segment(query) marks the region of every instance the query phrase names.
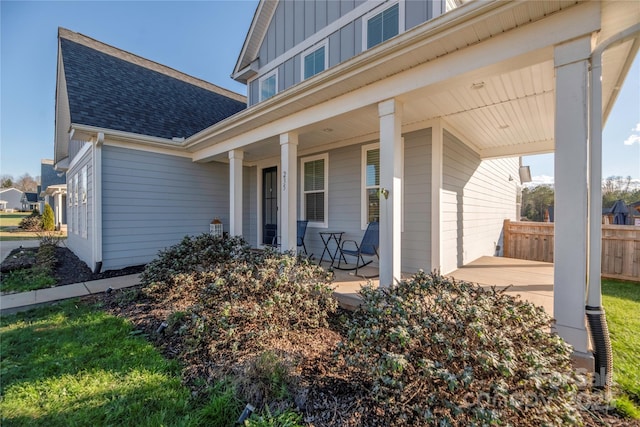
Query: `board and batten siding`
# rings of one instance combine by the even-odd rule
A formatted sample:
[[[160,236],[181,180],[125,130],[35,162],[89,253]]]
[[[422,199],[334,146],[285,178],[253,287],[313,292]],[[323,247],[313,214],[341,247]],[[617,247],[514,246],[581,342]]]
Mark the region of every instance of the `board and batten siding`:
[[[103,270],[116,269],[128,266],[148,263],[157,256],[158,251],[177,243],[186,235],[196,235],[208,232],[211,220],[215,217],[220,218],[227,232],[229,225],[229,174],[228,165],[214,162],[205,164],[193,163],[189,158],[173,156],[105,145],[102,150],[102,168]]]
[[[303,1],[280,1],[277,6],[259,51],[258,63],[262,73],[249,83],[248,93],[249,106],[259,102],[259,77],[278,68],[278,93],[285,90],[301,81],[301,66],[302,56],[307,50],[301,53],[292,52],[288,57],[286,53],[323,29],[327,32],[332,31],[325,39],[319,41],[314,45],[319,47],[328,38],[328,68],[333,67],[361,53],[363,48],[363,15],[380,5],[380,2],[373,2],[364,10],[362,15],[349,22],[335,22],[344,16],[366,2],[362,0],[307,0]],[[419,1],[399,0],[404,2],[404,23],[405,31],[432,19],[433,1]],[[263,68],[281,56],[284,58],[281,63],[275,64],[267,70]],[[308,41],[306,48],[312,49],[316,40]],[[333,23],[338,28],[325,29]]]
[[[502,230],[503,220],[508,219],[515,219],[517,187],[519,183],[518,158],[510,158],[483,160],[468,147],[445,130],[443,149],[443,189],[445,190],[443,220],[443,265],[453,266],[452,257],[456,259],[455,266],[459,267],[482,256],[494,255]],[[457,206],[452,206],[454,198]],[[450,224],[455,222],[455,228]]]
[[[86,237],[83,236],[78,227],[80,211],[76,206],[68,207],[67,212],[67,225],[68,229],[66,246],[93,270],[95,266],[95,260],[93,259],[94,221],[93,203],[94,199],[93,186],[94,179],[93,166],[94,147],[92,146],[82,153],[74,149],[74,156],[70,168],[67,172],[67,204],[70,198],[73,204],[73,191],[72,183],[75,176],[80,176],[83,167],[87,166],[87,210]],[[80,143],[75,146],[80,147]]]

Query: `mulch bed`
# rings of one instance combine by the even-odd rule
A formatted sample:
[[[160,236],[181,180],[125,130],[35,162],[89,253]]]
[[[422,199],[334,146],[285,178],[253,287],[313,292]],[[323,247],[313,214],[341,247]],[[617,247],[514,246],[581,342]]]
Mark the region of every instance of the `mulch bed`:
[[[54,274],[56,281],[56,286],[64,285],[108,278],[141,273],[144,269],[145,265],[134,266],[116,270],[109,270],[99,273],[95,273],[88,267],[86,263],[78,258],[72,251],[65,247],[59,246],[55,248],[56,263],[54,270]],[[20,248],[12,251],[2,263],[0,266],[0,270],[3,274],[18,268],[27,268],[33,265],[38,248]]]
[[[340,332],[335,328],[329,328],[318,332],[315,336],[305,336],[307,350],[304,355],[305,363],[301,366],[300,381],[306,384],[302,394],[294,397],[299,407],[304,407],[305,417],[311,426],[380,426],[377,416],[366,405],[366,396],[362,390],[355,385],[343,366],[337,366],[332,354],[335,344],[341,339]],[[145,334],[152,343],[168,358],[178,358],[185,367],[183,374],[185,382],[193,387],[194,396],[198,393],[197,378],[206,379],[211,368],[211,360],[200,359],[195,354],[190,357],[185,357],[183,339],[179,335],[158,333],[158,326],[170,315],[170,310],[145,299],[140,292],[141,286],[94,295],[82,299],[88,302],[99,302],[104,310],[131,321],[135,328]],[[144,270],[144,265],[94,274],[89,267],[67,248],[57,247],[55,273],[57,286],[67,284],[140,273]],[[640,426],[638,421],[620,418],[614,410],[587,411],[583,409],[582,414],[586,426]],[[13,252],[2,265],[19,253],[35,256],[36,248],[23,248]]]

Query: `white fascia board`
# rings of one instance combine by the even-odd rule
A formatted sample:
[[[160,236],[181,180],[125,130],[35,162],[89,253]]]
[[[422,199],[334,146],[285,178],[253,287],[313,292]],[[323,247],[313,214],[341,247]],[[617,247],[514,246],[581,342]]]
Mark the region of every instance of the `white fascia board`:
[[[143,144],[151,144],[163,146],[167,146],[167,148],[182,148],[185,144],[184,140],[177,142],[170,139],[145,135],[128,132],[109,129],[87,125],[77,124],[72,124],[71,126],[73,130],[81,132],[84,134],[89,134],[92,136],[102,133],[106,136],[125,141],[137,142]]]
[[[598,3],[590,2],[559,12],[544,19],[490,38],[478,44],[446,55],[360,89],[334,98],[285,117],[277,117],[278,112],[283,106],[309,96],[309,92],[327,90],[338,81],[361,77],[362,73],[405,52],[410,53],[412,46],[402,46],[399,52],[393,52],[393,48],[402,42],[402,35],[390,41],[391,46],[382,51],[387,53],[372,61],[370,57],[379,52],[374,48],[357,57],[354,62],[349,61],[337,67],[319,79],[310,79],[266,101],[244,111],[187,139],[190,149],[210,139],[221,141],[209,147],[194,151],[194,161],[202,161],[232,149],[237,149],[260,140],[386,100],[406,94],[417,88],[443,83],[472,72],[485,76],[497,72],[500,65],[510,61],[514,64],[524,66],[532,61],[545,59],[544,55],[552,54],[554,45],[597,30],[600,26],[600,11]],[[272,113],[275,119],[263,126],[251,128],[253,118]],[[444,35],[438,32],[434,37],[418,43],[424,45],[439,41]],[[444,15],[440,18],[458,14],[467,9],[471,3]],[[247,126],[247,131],[229,137],[225,136],[239,130]],[[454,26],[449,33],[455,32]]]

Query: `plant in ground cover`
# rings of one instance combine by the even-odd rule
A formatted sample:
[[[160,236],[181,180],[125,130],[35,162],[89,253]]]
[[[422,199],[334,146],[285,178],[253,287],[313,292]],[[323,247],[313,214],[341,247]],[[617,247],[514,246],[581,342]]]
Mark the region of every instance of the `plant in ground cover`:
[[[56,280],[53,276],[53,271],[56,262],[55,249],[57,242],[53,245],[47,241],[43,244],[41,244],[36,253],[35,262],[31,267],[16,269],[2,276],[0,282],[0,289],[4,292],[23,292],[48,287],[55,284]],[[20,253],[16,256],[28,256],[28,253]]]
[[[602,304],[605,309],[607,322],[611,338],[614,364],[613,368],[614,382],[619,389],[615,391],[616,406],[618,410],[636,419],[640,418],[640,289],[640,282],[627,282],[612,280],[602,280]]]
[[[278,401],[286,405],[296,388],[295,373],[303,356],[294,349],[305,341],[303,337],[313,335],[315,330],[327,326],[327,315],[336,310],[337,304],[331,295],[330,276],[320,268],[290,254],[281,254],[273,251],[255,252],[241,238],[223,238],[205,235],[185,239],[179,244],[160,253],[159,257],[148,265],[141,276],[144,294],[156,304],[170,308],[171,314],[167,318],[167,333],[184,336],[185,347],[183,357],[198,355],[200,359],[211,360],[213,375],[219,377],[232,376],[238,385],[242,398],[258,407]]]
[[[579,423],[581,418],[574,404],[578,386],[582,379],[576,376],[570,365],[570,347],[558,336],[549,334],[550,319],[542,309],[497,291],[420,272],[410,279],[386,289],[362,288],[363,305],[347,323],[348,334],[338,353],[355,371],[355,376],[368,391],[372,409],[389,425],[558,425]]]

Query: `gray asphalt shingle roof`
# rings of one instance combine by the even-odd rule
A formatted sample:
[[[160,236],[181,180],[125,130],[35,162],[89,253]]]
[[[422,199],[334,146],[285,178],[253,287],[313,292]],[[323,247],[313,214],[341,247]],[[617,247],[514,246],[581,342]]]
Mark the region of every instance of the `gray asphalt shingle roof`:
[[[246,108],[247,104],[145,67],[124,60],[61,37],[60,41],[72,123],[80,124],[150,136],[165,138],[186,138]]]

